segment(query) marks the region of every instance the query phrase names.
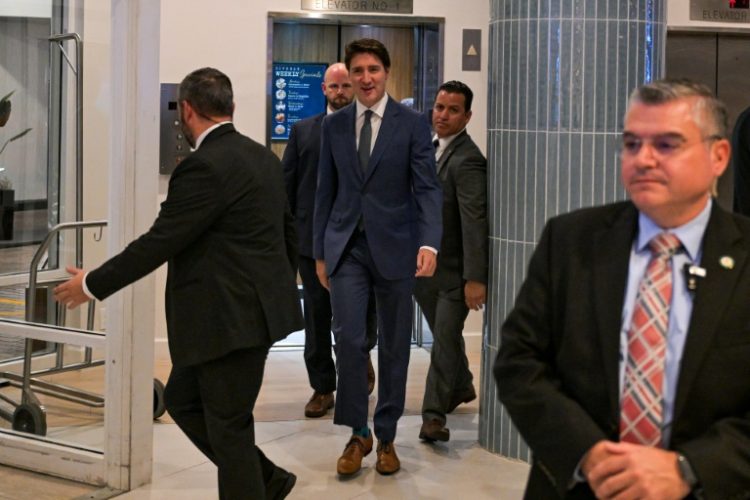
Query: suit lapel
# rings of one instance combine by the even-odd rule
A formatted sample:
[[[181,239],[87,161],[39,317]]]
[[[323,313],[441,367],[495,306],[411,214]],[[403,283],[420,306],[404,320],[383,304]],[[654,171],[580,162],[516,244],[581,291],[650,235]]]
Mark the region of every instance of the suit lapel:
[[[363,175],[359,166],[358,156],[356,142],[356,105],[353,103],[336,112],[328,119],[331,120],[331,130],[330,134],[332,145],[336,145],[332,149],[336,162],[342,171],[349,172],[361,180]]]
[[[441,156],[439,161],[437,163],[437,171],[438,175],[442,177],[443,170],[449,159],[460,145],[466,140],[467,134],[466,130],[464,130],[451,142]]]
[[[610,398],[610,408],[616,414],[619,410],[619,365],[620,333],[622,322],[621,318],[627,280],[631,247],[637,231],[637,212],[631,203],[624,210],[615,214],[609,227],[593,235],[594,260],[593,265],[594,301],[597,330],[600,338],[607,391]]]
[[[389,95],[386,105],[384,115],[381,122],[376,141],[371,154],[367,170],[364,177],[365,182],[369,179],[377,166],[383,154],[389,146],[396,130],[396,125],[398,121],[399,108]]]
[[[708,352],[718,330],[718,326],[724,315],[724,309],[727,305],[746,264],[747,252],[742,242],[742,237],[730,215],[723,211],[714,199],[712,211],[703,240],[703,252],[700,265],[706,270],[706,275],[698,287],[695,293],[691,318],[682,358],[678,383],[673,420],[678,419],[684,409],[692,383],[699,372],[699,368]],[[731,269],[726,268],[719,263],[723,257],[729,257],[734,261]]]

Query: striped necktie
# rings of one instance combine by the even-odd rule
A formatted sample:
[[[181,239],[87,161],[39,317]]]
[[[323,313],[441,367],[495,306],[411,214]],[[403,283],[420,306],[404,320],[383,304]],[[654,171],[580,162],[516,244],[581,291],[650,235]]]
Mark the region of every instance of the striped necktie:
[[[669,313],[672,294],[672,269],[671,258],[679,249],[681,245],[679,239],[672,234],[661,233],[648,242],[652,255],[643,278],[640,282],[628,336],[628,349],[625,370],[625,377],[620,409],[620,440],[651,446],[661,446],[661,431],[663,424],[663,387]]]

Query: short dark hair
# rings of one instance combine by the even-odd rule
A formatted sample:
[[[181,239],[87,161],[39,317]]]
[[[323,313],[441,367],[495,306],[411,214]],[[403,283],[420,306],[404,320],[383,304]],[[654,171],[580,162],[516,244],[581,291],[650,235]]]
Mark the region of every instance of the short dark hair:
[[[205,118],[224,116],[232,116],[234,107],[232,86],[229,78],[222,72],[213,68],[207,67],[193,71],[184,78],[179,87],[179,101],[187,101],[197,113]]]
[[[443,91],[450,93],[458,93],[463,95],[465,99],[464,107],[466,112],[470,112],[473,100],[473,93],[471,89],[467,85],[460,81],[452,80],[444,83],[439,87],[438,92]]]
[[[704,135],[724,138],[728,137],[728,121],[726,107],[706,85],[683,78],[677,79],[667,79],[652,81],[636,88],[630,95],[628,108],[635,102],[650,105],[664,104],[682,98],[697,97],[698,101],[695,110],[695,122],[701,129]]]
[[[347,70],[350,70],[350,63],[354,56],[364,53],[370,53],[377,57],[381,62],[386,70],[389,70],[391,64],[389,54],[385,46],[379,41],[375,39],[365,38],[355,40],[346,45],[345,52],[345,63]]]

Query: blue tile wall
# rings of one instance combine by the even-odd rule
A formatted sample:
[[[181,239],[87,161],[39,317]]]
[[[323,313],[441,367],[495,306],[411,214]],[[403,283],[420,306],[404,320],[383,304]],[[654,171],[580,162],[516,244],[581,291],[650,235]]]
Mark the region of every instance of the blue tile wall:
[[[489,64],[488,75],[488,139],[491,275],[483,346],[480,415],[480,443],[489,450],[514,458],[530,461],[530,452],[497,399],[492,368],[499,346],[499,330],[525,277],[526,267],[547,218],[582,207],[614,201],[625,197],[619,177],[617,147],[627,96],[640,83],[663,76],[666,27],[665,0],[490,0]]]

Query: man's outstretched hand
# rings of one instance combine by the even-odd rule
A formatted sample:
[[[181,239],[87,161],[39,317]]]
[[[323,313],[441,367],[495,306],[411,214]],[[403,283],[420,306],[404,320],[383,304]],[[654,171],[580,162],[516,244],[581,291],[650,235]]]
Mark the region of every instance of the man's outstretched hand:
[[[87,302],[91,299],[85,293],[83,287],[83,280],[86,273],[84,270],[70,266],[67,266],[66,271],[73,276],[67,281],[54,288],[54,296],[55,300],[63,304],[70,309],[76,308],[82,304]]]

